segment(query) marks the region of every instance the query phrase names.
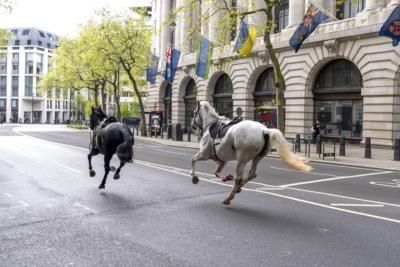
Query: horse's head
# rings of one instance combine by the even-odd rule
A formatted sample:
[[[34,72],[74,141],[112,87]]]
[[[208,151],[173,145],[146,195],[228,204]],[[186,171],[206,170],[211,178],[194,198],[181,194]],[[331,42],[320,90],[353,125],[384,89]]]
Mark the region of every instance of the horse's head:
[[[201,110],[201,106],[200,102],[198,102],[196,108],[193,112],[192,120],[191,125],[192,129],[194,130],[201,129],[203,126],[203,121],[201,113],[200,115]]]
[[[92,107],[92,111],[90,117],[90,129],[92,130],[104,120],[107,116],[101,108],[100,106],[98,107]]]

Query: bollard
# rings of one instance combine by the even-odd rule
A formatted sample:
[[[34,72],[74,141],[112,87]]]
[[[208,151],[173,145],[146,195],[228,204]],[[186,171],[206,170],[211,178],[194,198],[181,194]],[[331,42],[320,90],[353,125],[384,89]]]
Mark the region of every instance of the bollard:
[[[365,158],[367,158],[371,159],[371,139],[370,137],[366,137],[365,140]]]
[[[188,142],[191,142],[191,131],[189,128],[188,133]]]
[[[137,132],[137,136],[139,136],[139,128],[136,128]]]
[[[295,152],[301,152],[300,141],[300,134],[296,134],[295,147]]]
[[[341,156],[345,156],[346,152],[345,154],[345,138],[346,137],[342,136],[340,138],[340,144],[339,155]]]
[[[394,160],[396,161],[400,161],[400,139],[395,139],[394,155]]]
[[[317,135],[316,140],[316,152],[320,157],[321,151],[321,136],[319,135]]]
[[[168,125],[167,128],[167,139],[172,139],[172,125]]]
[[[164,133],[163,127],[160,127],[160,131],[161,139],[163,139]]]

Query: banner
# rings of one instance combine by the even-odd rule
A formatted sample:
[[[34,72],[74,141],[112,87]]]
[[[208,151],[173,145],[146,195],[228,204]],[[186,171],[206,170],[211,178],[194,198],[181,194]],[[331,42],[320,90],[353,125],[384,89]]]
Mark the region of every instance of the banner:
[[[154,84],[156,80],[157,70],[158,72],[159,57],[158,57],[153,54],[151,54],[150,59],[151,64],[150,65],[147,69],[146,72],[146,80],[152,84]]]
[[[256,39],[256,32],[257,34],[255,27],[249,25],[243,21],[242,21],[239,29],[239,33],[233,50],[239,54],[239,56],[246,56],[250,55]]]
[[[388,37],[392,39],[392,44],[393,46],[397,46],[400,40],[400,5],[398,5],[393,11],[381,28],[379,32],[379,35]]]
[[[179,61],[180,56],[181,52],[180,51],[176,49],[171,47],[171,45],[169,45],[166,52],[166,63],[165,80],[171,82],[172,84],[176,72]]]
[[[209,70],[211,65],[211,59],[213,47],[213,45],[210,41],[203,37],[201,37],[199,44],[199,48],[197,53],[196,70],[196,75],[203,78],[203,79],[207,79],[208,77]]]
[[[310,5],[310,6],[307,10],[303,23],[300,24],[295,31],[291,38],[289,42],[290,45],[295,51],[297,53],[305,39],[316,29],[318,25],[328,18],[329,16],[324,13],[319,9],[312,5]]]

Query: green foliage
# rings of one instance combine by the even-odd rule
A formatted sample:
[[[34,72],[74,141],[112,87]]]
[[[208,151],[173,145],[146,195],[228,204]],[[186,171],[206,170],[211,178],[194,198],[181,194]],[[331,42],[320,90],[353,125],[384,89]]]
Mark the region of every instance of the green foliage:
[[[121,116],[124,117],[137,116],[140,114],[140,110],[139,106],[137,102],[133,102],[131,103],[121,103]]]
[[[66,126],[70,128],[77,129],[86,130],[90,128],[86,125],[74,124],[70,124]]]

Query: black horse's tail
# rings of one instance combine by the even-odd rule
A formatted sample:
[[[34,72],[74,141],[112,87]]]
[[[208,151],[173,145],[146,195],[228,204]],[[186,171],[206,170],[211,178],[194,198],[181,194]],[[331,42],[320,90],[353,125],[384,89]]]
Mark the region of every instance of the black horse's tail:
[[[122,133],[124,140],[124,142],[117,146],[117,154],[118,158],[122,161],[128,162],[132,162],[133,154],[133,149],[132,147],[134,143],[134,139],[133,135],[130,130],[124,127],[122,129]]]

